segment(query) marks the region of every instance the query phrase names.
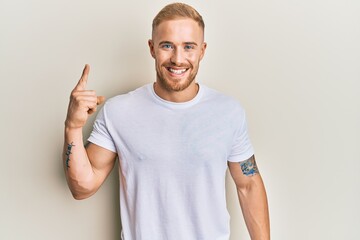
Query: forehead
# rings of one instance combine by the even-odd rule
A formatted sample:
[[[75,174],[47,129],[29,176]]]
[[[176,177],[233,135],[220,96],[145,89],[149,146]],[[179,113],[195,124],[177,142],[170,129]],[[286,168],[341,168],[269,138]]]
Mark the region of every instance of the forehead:
[[[153,40],[166,41],[170,41],[174,42],[179,41],[194,41],[198,42],[203,40],[203,31],[197,22],[192,19],[188,18],[179,18],[172,20],[167,20],[160,23],[155,29],[153,33]]]

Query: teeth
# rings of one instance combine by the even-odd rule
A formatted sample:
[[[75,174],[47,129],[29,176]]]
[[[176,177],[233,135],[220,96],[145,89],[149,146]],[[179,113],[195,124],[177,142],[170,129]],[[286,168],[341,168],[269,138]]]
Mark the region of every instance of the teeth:
[[[168,68],[169,71],[175,74],[180,74],[184,73],[187,69],[183,69],[177,70],[172,68]]]

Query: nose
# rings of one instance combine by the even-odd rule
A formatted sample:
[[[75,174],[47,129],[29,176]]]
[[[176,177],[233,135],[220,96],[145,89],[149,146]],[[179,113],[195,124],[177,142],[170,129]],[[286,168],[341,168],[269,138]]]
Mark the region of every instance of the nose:
[[[170,59],[171,63],[175,65],[175,66],[179,66],[183,64],[185,62],[185,58],[184,54],[182,50],[178,48],[175,48],[174,51],[173,51]]]

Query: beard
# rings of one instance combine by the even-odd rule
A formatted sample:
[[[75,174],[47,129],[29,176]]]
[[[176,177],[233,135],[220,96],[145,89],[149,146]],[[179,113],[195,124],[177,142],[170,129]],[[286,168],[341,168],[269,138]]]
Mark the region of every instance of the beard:
[[[188,69],[187,71],[191,71],[189,75],[185,80],[180,78],[176,79],[176,78],[169,79],[171,78],[165,75],[167,74],[163,72],[160,70],[163,69],[164,71],[168,71],[167,68],[162,68],[160,69],[156,68],[157,80],[162,87],[168,91],[171,92],[173,91],[178,92],[182,91],[188,88],[195,79],[197,72],[198,68],[194,68],[191,64],[191,66],[176,66],[179,67],[184,67]]]

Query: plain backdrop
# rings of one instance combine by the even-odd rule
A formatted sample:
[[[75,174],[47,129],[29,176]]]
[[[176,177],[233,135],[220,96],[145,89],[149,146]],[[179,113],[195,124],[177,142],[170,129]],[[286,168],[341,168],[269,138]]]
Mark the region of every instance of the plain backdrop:
[[[272,240],[355,240],[360,239],[360,69],[360,0],[290,0],[220,1],[210,0],[205,1],[189,1],[204,17],[208,47],[197,80],[239,100],[247,112],[250,136],[256,151],[257,161],[267,189],[270,208]],[[155,80],[154,62],[148,51],[147,41],[150,37],[152,19],[168,1],[62,0],[0,0],[0,53],[1,109],[0,240],[38,239],[43,240],[119,240],[120,222],[118,200],[118,172],[114,171],[95,196],[79,202],[73,199],[66,185],[61,158],[63,142],[63,129],[69,95],[79,78],[85,62],[91,65],[88,88],[108,98],[134,89]],[[233,182],[227,174],[227,188],[228,208],[231,215],[231,240],[250,240],[243,221]],[[94,119],[93,115],[84,130],[86,137],[90,134]]]

